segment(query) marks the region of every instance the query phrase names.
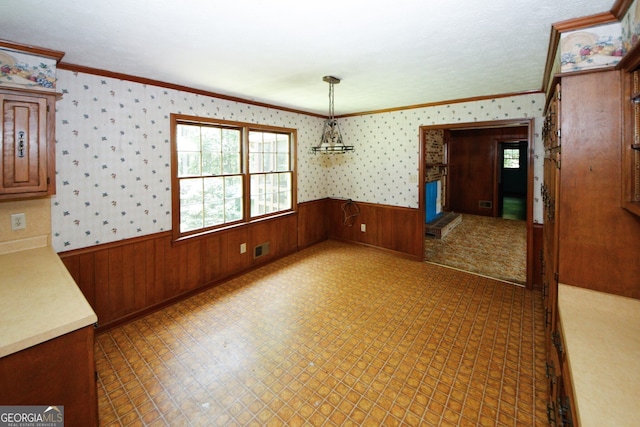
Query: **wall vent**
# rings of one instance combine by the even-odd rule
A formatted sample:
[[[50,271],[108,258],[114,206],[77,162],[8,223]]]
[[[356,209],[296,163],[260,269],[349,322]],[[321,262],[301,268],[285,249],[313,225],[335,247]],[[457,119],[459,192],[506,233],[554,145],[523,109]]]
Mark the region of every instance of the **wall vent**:
[[[492,201],[480,200],[479,203],[479,207],[482,208],[492,208]]]
[[[268,254],[269,252],[269,242],[267,242],[262,244],[258,245],[254,248],[254,259],[257,258],[261,257]]]

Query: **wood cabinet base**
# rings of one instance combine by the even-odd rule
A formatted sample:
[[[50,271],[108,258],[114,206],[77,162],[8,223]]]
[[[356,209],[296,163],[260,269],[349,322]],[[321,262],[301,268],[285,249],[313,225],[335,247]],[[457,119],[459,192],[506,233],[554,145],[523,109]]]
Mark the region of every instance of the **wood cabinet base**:
[[[94,352],[94,335],[93,326],[88,326],[7,356],[0,359],[0,405],[53,405],[64,406],[65,426],[98,426],[98,415]]]

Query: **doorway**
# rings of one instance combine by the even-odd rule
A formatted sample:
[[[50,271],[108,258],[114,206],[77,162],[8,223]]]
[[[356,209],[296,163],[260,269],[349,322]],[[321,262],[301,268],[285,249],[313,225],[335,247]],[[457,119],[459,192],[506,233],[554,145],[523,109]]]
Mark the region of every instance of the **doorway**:
[[[506,244],[500,250],[513,250],[515,246],[522,252],[526,266],[525,280],[519,282],[532,289],[534,260],[533,247],[533,214],[532,203],[533,181],[533,119],[427,126],[420,128],[421,148],[420,177],[419,186],[421,211],[425,209],[425,190],[427,181],[441,179],[444,190],[442,205],[445,212],[466,212],[479,218],[490,217],[501,221],[503,215],[520,219],[525,236],[518,245]],[[490,149],[479,147],[478,143],[483,137],[490,145]],[[434,147],[434,140],[442,139],[445,145],[440,149]],[[518,168],[513,167],[516,161],[512,159],[517,151]],[[481,171],[483,175],[480,179],[472,171]],[[471,158],[479,152],[483,158]],[[505,156],[509,159],[505,168]],[[427,251],[423,250],[426,259]],[[439,158],[438,153],[444,154]]]
[[[527,202],[527,181],[528,169],[527,160],[528,140],[521,140],[519,141],[504,141],[498,142],[498,156],[497,163],[499,170],[497,174],[498,178],[498,198],[499,216],[504,219],[521,220],[526,220]]]

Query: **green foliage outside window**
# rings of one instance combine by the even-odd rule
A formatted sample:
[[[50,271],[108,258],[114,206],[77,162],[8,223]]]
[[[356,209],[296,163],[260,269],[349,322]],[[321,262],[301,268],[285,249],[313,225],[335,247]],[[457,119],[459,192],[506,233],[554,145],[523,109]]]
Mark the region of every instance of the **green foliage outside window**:
[[[253,218],[293,209],[293,182],[294,178],[292,154],[292,136],[291,132],[268,131],[240,126],[219,125],[207,122],[195,123],[191,121],[176,122],[174,160],[176,164],[179,204],[179,233],[187,233],[216,227],[245,220],[245,205],[249,203],[248,216]],[[249,194],[245,196],[245,180],[248,180]],[[243,138],[247,138],[248,143],[244,145]],[[245,157],[249,164],[243,166]]]

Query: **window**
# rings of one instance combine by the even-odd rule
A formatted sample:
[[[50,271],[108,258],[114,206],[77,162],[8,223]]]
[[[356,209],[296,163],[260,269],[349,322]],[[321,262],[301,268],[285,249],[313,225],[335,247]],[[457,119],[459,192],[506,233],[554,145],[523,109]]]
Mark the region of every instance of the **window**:
[[[511,169],[520,169],[520,152],[518,148],[505,148],[503,151],[503,164],[504,168]]]
[[[294,202],[294,185],[295,179],[293,161],[295,130],[234,122],[223,121],[172,114],[172,198],[174,239],[247,222],[258,218],[293,210]]]
[[[255,217],[270,213],[288,210],[292,208],[292,179],[290,134],[287,134],[249,130],[249,164],[251,195],[251,206],[250,213],[251,217]]]

